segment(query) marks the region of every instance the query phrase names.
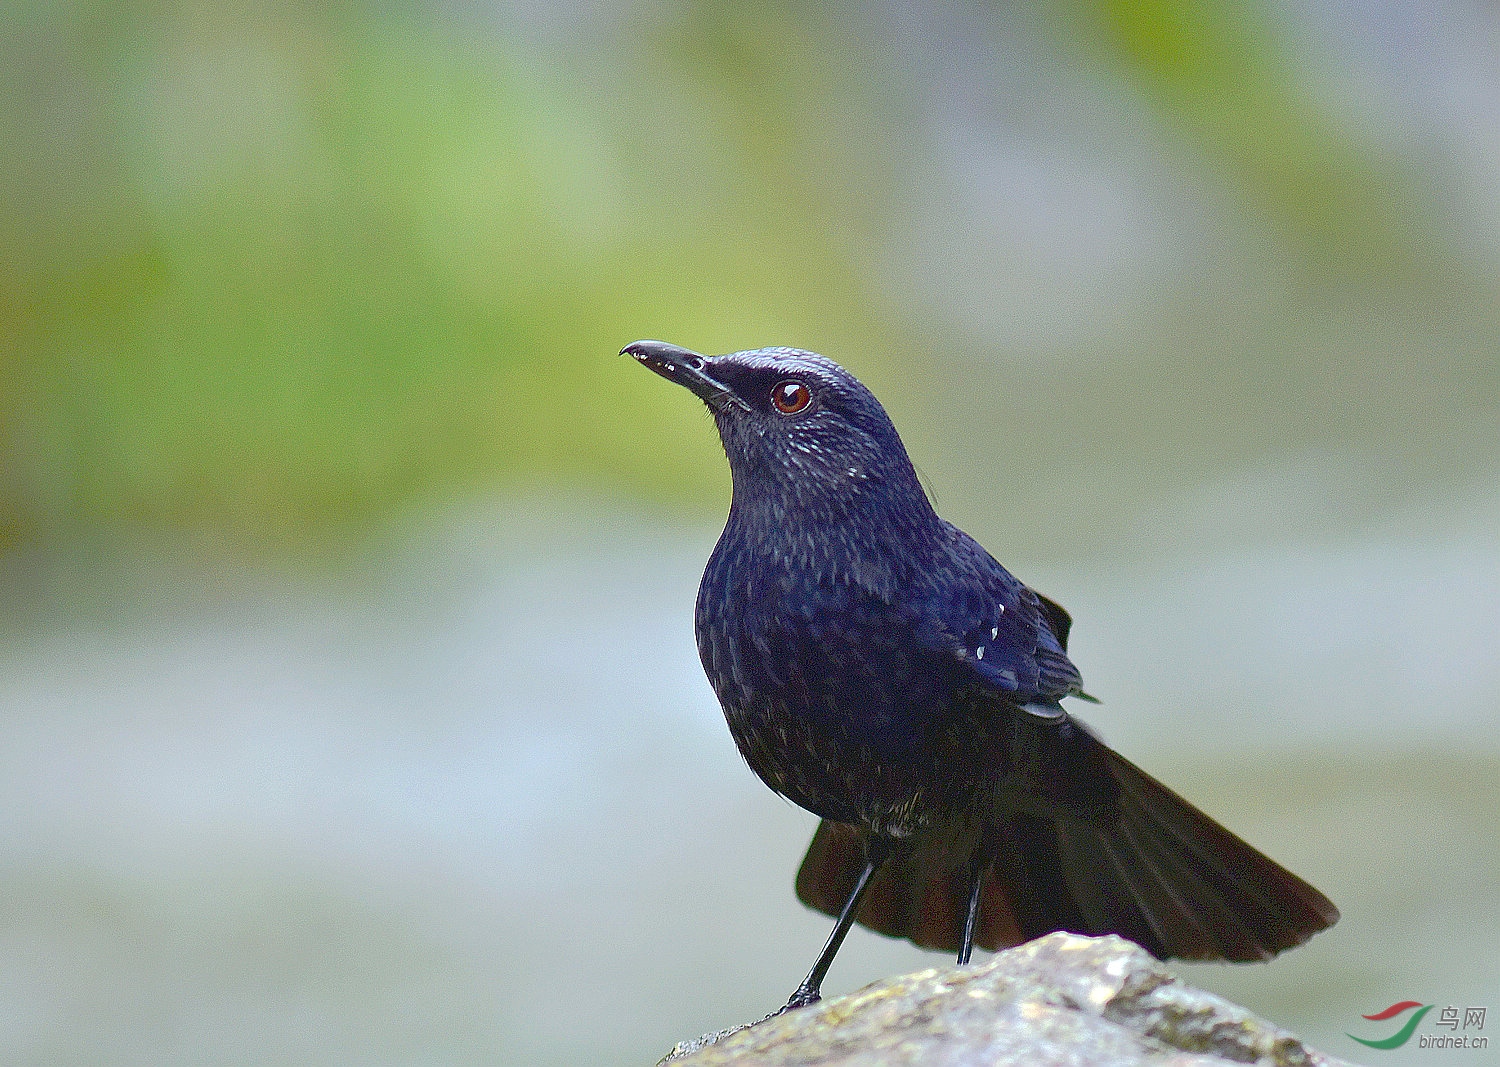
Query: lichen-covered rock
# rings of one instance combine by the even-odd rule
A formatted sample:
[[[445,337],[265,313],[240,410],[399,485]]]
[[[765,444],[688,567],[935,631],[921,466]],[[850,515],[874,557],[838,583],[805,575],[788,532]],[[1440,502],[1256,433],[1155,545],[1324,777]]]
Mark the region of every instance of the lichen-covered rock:
[[[680,1044],[661,1062],[676,1067],[702,1067],[754,1063],[757,1067],[899,1065],[947,1067],[1146,1064],[1200,1067],[1228,1062],[1297,1067],[1332,1067],[1342,1062],[1312,1050],[1293,1035],[1223,999],[1180,983],[1165,967],[1134,944],[1113,936],[1092,939],[1058,932],[1001,953],[982,967],[932,969],[872,984],[859,991],[760,1022]]]

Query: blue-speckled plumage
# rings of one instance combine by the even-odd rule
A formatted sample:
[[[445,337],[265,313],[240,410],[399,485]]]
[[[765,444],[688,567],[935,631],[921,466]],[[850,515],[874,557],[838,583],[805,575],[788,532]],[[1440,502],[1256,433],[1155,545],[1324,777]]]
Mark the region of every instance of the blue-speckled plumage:
[[[768,786],[824,819],[797,879],[799,897],[833,913],[847,896],[863,924],[934,947],[999,946],[1054,929],[1123,933],[1165,958],[1260,959],[1300,942],[1338,917],[1327,898],[1242,842],[1105,746],[1063,710],[1061,700],[1082,695],[1080,674],[1065,652],[1070,621],[1065,611],[1016,579],[973,539],[935,514],[891,421],[870,391],[830,359],[797,349],[772,348],[708,358],[661,342],[639,342],[625,349],[648,367],[697,393],[713,413],[733,475],[733,498],[725,528],[705,570],[694,613],[699,654],[742,755]],[[799,993],[817,997],[818,968]]]
[[[1004,754],[992,737],[1021,706],[1037,705],[1056,715],[1056,701],[1079,690],[1080,680],[1037,597],[968,536],[935,514],[885,410],[861,383],[821,356],[789,349],[770,349],[715,358],[712,376],[753,405],[779,381],[796,374],[817,386],[815,409],[794,420],[732,404],[713,406],[735,481],[729,518],[700,585],[695,622],[700,654],[745,759],[772,788],[824,817],[903,836],[978,803],[1001,787]],[[1003,695],[983,720],[959,696],[970,689]],[[968,768],[953,765],[963,742],[991,747]]]

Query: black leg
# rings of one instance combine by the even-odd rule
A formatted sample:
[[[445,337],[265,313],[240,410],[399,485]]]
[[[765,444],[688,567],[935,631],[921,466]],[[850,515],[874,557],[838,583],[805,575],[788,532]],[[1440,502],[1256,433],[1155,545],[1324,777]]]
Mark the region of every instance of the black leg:
[[[870,838],[866,845],[866,864],[844,905],[835,926],[811,970],[783,1007],[775,1015],[820,1001],[821,984],[856,917],[860,903],[874,875],[890,853],[890,844],[882,839]]]
[[[981,893],[988,864],[976,864],[972,878],[963,934],[956,965],[966,966],[970,961],[976,930]]]

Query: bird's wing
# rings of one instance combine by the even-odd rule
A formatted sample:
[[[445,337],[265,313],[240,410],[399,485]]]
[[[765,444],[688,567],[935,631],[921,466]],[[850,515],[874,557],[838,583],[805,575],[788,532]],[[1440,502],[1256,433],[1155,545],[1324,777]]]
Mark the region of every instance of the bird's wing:
[[[955,656],[975,682],[1002,695],[1017,705],[1039,705],[1038,713],[1051,718],[1058,699],[1081,692],[1081,675],[1064,650],[1070,619],[1061,607],[1034,592],[1010,574],[970,537],[955,529],[952,571],[937,587],[934,611],[939,624],[932,628],[933,639]]]

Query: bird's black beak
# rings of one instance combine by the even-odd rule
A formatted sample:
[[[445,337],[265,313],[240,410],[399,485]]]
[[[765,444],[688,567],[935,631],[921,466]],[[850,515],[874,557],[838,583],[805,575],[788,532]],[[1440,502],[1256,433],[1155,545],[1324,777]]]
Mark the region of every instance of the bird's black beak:
[[[670,381],[688,388],[712,407],[717,408],[732,403],[742,407],[746,406],[741,399],[709,373],[711,358],[662,341],[642,340],[625,346],[620,353],[632,356],[643,365]]]

